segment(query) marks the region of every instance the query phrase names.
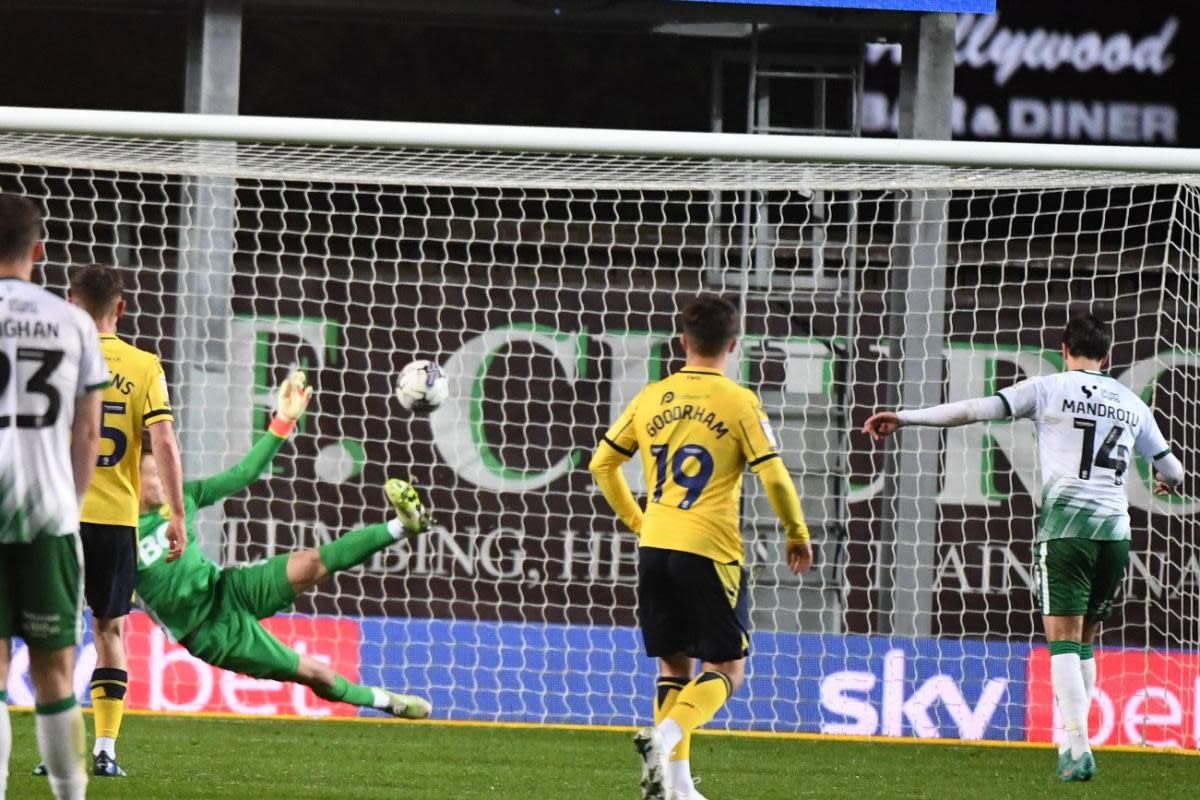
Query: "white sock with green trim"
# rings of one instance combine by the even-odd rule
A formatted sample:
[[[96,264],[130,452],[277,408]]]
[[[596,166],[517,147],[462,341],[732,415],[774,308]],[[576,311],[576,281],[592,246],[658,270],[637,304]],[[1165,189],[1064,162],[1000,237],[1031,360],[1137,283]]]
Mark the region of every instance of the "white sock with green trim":
[[[83,715],[73,696],[63,701],[47,705],[38,705],[36,709],[36,733],[40,752],[48,773],[50,786],[56,800],[85,800],[88,774],[84,766],[86,747],[86,737]]]
[[[1054,742],[1056,743],[1058,752],[1060,755],[1068,751],[1070,747],[1069,741],[1066,734],[1064,724],[1064,717],[1060,706],[1057,697],[1054,698],[1055,712],[1055,719],[1053,731]]]
[[[1052,684],[1056,701],[1063,721],[1067,743],[1070,747],[1072,759],[1077,759],[1090,750],[1087,728],[1088,698],[1080,665],[1079,642],[1050,642]]]
[[[1080,658],[1080,665],[1085,688],[1087,694],[1089,710],[1091,702],[1095,695],[1095,688],[1097,677],[1097,666],[1094,654],[1094,649],[1093,645],[1081,645]]]
[[[1095,688],[1097,677],[1097,667],[1094,655],[1093,645],[1087,644],[1081,644],[1080,655],[1080,667],[1086,695],[1086,710],[1084,714],[1085,724],[1085,734],[1087,730],[1086,722],[1095,694]],[[1067,746],[1065,734],[1059,751],[1064,752]]]

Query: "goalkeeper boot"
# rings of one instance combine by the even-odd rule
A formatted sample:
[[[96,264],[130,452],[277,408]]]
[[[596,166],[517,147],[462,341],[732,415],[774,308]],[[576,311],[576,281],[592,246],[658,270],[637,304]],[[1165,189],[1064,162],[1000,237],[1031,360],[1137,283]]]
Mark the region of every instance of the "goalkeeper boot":
[[[393,478],[386,481],[384,488],[385,494],[392,505],[405,530],[408,535],[415,535],[427,532],[432,528],[432,515],[424,506],[416,489],[409,483],[399,479]]]
[[[430,716],[433,707],[428,701],[419,697],[390,692],[386,692],[391,702],[386,710],[394,716],[403,719],[424,719]]]
[[[94,755],[93,760],[93,775],[100,777],[127,777],[127,774],[108,753],[102,751]]]
[[[1068,750],[1066,760],[1060,758],[1060,767],[1058,773],[1059,780],[1063,782],[1088,781],[1092,780],[1096,774],[1096,764],[1093,754],[1089,751],[1084,752],[1078,759],[1072,759]]]
[[[47,768],[44,763],[39,763],[36,768],[32,771],[32,775],[36,777],[48,777],[48,772]]]
[[[674,800],[672,793],[671,778],[668,762],[669,755],[656,728],[651,726],[642,728],[635,734],[634,741],[635,748],[642,761],[642,770],[641,787],[643,800]]]

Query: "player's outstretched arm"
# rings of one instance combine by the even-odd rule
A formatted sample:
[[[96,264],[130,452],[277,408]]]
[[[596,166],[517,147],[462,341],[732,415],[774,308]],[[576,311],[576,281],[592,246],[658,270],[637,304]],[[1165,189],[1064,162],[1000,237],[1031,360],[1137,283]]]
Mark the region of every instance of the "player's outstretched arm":
[[[955,427],[981,421],[1002,419],[1010,415],[1004,401],[998,394],[989,397],[972,399],[948,403],[928,408],[915,410],[877,412],[868,419],[861,431],[871,436],[876,442],[893,434],[902,427],[911,426]]]
[[[313,388],[306,385],[305,373],[297,371],[282,384],[277,393],[276,410],[269,429],[238,464],[223,472],[202,480],[190,482],[186,488],[198,507],[202,508],[222,500],[247,488],[260,478],[305,412],[312,398]]]

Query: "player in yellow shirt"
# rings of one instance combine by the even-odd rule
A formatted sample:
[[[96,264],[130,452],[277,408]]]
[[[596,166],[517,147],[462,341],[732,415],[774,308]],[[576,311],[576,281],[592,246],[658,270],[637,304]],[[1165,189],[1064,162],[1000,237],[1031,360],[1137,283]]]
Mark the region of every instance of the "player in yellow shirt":
[[[743,474],[747,466],[759,478],[787,535],[786,558],[790,569],[797,574],[811,567],[812,555],[807,525],[791,478],[782,461],[774,434],[756,395],[723,376],[739,327],[738,311],[729,301],[703,294],[682,311],[682,343],[687,356],[686,368],[643,389],[601,440],[589,467],[610,506],[639,539],[638,618],[648,656],[660,659],[654,709],[655,726],[641,729],[634,740],[643,762],[642,791],[644,800],[701,800],[690,775],[690,738],[692,731],[709,721],[743,682],[749,646],[749,612],[739,511]],[[644,513],[619,468],[636,454],[641,458],[650,495]],[[694,676],[693,659],[701,661],[701,672]]]
[[[121,273],[111,266],[91,265],[73,274],[68,298],[95,319],[112,384],[102,395],[101,446],[95,474],[81,505],[81,535],[85,566],[85,595],[92,612],[97,660],[91,683],[96,733],[92,770],[96,776],[124,776],[116,761],[116,744],[124,709],[124,699],[128,682],[123,623],[130,610],[137,578],[137,530],[140,506],[140,469],[144,430],[148,431],[154,455],[173,513],[167,536],[176,559],[186,543],[182,474],[166,380],[159,358],[116,337],[116,324],[125,311]]]

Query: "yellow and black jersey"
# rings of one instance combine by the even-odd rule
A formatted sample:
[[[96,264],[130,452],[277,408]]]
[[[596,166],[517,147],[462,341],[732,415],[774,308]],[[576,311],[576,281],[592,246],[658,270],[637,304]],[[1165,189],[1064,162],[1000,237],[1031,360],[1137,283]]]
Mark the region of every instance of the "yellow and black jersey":
[[[783,523],[790,539],[807,541],[808,535],[791,480],[782,464],[776,437],[756,395],[712,369],[689,367],[643,389],[604,437],[591,467],[614,510],[639,534],[641,546],[692,552],[726,564],[743,560],[743,545],[738,524],[743,472],[748,465],[757,475],[768,469],[781,473],[792,502]],[[646,478],[648,496],[644,518],[619,472],[611,464],[639,455]],[[614,476],[622,490],[608,483]]]
[[[83,522],[108,525],[137,526],[140,502],[140,465],[143,431],[150,425],[173,420],[165,374],[156,355],[139,349],[110,334],[101,334],[101,349],[108,366],[111,384],[104,392],[102,406],[101,446],[96,471],[82,502],[81,517]]]

